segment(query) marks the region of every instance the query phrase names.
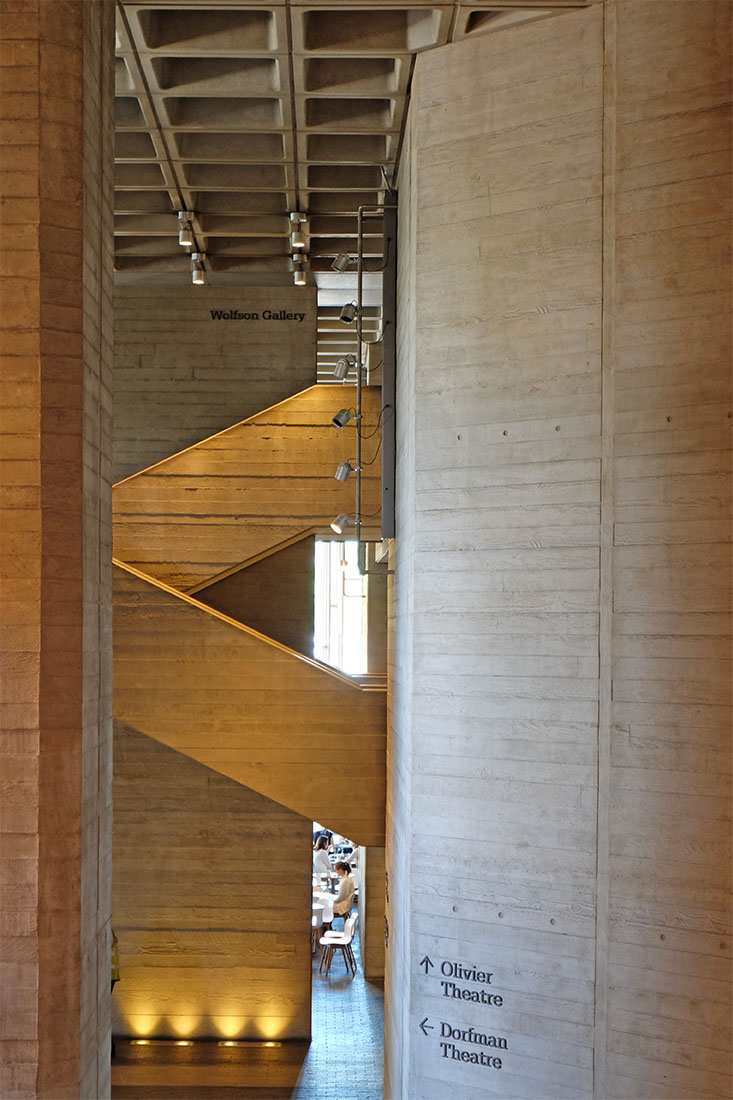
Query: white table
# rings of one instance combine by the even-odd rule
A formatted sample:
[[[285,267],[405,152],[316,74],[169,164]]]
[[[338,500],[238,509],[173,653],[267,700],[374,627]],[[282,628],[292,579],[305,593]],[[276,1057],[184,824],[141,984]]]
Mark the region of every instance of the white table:
[[[329,924],[333,921],[333,906],[335,898],[332,894],[322,891],[313,891],[313,901],[323,906],[322,922]]]

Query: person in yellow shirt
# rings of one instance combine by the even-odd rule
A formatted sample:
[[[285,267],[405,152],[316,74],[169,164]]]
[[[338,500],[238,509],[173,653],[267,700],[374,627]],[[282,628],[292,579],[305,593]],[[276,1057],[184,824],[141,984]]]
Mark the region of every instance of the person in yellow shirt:
[[[348,863],[341,861],[336,863],[335,868],[337,874],[341,880],[339,892],[334,904],[334,916],[341,916],[345,921],[351,910],[352,903],[354,892],[354,883],[350,876],[350,867]]]

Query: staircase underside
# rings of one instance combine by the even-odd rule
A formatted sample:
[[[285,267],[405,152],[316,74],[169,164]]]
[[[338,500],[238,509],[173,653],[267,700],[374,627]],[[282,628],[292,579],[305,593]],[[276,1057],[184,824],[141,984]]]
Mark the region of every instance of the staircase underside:
[[[307,817],[327,825],[362,845],[384,844],[386,722],[384,690],[364,688],[345,677],[232,620],[195,600],[118,563],[115,568],[115,716],[126,724]]]

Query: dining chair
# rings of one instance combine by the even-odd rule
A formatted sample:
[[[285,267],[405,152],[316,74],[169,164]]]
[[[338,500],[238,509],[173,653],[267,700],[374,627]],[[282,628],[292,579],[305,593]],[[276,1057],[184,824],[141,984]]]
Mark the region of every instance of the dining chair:
[[[331,966],[335,949],[340,950],[344,958],[345,966],[349,968],[356,974],[356,960],[351,946],[358,915],[352,915],[345,921],[344,933],[332,932],[325,932],[319,942],[322,949],[321,960],[319,969],[322,973],[325,962],[326,966],[325,974],[328,976]]]

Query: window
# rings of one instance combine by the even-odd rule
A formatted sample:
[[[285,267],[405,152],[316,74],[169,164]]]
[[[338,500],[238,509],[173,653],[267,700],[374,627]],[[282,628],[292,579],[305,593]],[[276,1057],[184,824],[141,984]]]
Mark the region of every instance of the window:
[[[367,674],[367,578],[358,573],[356,541],[315,541],[315,554],[314,657],[351,675]]]

